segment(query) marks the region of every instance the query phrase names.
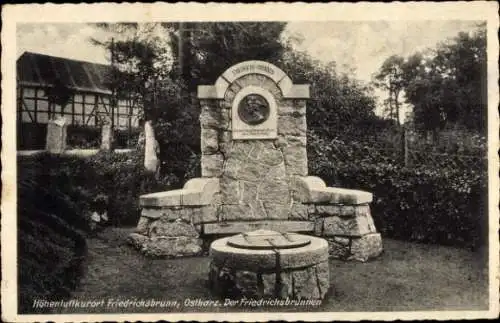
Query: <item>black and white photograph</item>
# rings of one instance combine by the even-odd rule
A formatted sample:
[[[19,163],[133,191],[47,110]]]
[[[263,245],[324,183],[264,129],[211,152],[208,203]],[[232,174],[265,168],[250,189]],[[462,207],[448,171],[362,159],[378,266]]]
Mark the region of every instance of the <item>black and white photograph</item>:
[[[2,320],[13,322],[51,321],[63,322],[187,320],[208,321],[298,321],[497,318],[499,312],[498,61],[498,4],[492,1],[428,3],[230,4],[225,3],[29,5],[2,6]]]

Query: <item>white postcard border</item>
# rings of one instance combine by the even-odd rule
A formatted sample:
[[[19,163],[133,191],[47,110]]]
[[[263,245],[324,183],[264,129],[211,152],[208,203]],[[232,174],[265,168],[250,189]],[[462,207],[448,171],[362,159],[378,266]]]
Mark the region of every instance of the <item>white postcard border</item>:
[[[497,62],[499,50],[497,34],[498,24],[498,6],[496,2],[477,1],[472,2],[410,3],[333,3],[329,4],[281,3],[251,4],[201,4],[195,3],[173,4],[115,4],[111,3],[58,5],[52,4],[5,5],[2,9],[3,28],[2,33],[2,118],[4,122],[2,129],[2,199],[1,210],[3,215],[1,219],[2,265],[2,319],[11,322],[41,321],[74,322],[111,320],[115,321],[132,320],[153,321],[160,320],[189,320],[206,321],[210,320],[265,321],[270,320],[303,321],[359,320],[434,319],[439,320],[460,319],[493,318],[498,316],[499,287],[498,208],[499,195],[498,166],[498,131],[499,127],[498,110],[498,69]],[[155,21],[165,20],[174,21],[186,20],[197,21],[224,20],[229,21],[248,21],[252,20],[267,21],[326,21],[341,20],[345,21],[376,20],[483,20],[487,20],[488,66],[488,114],[489,206],[490,256],[489,261],[490,311],[371,312],[335,313],[316,312],[300,313],[260,313],[248,312],[226,313],[132,314],[17,315],[16,310],[17,303],[16,228],[16,146],[15,101],[16,23],[92,22]]]

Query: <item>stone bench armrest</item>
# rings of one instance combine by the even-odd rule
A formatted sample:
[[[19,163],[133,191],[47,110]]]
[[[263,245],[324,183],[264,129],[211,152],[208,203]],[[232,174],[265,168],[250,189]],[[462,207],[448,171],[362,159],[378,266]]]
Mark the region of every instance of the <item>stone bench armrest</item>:
[[[293,179],[292,188],[294,199],[302,203],[319,204],[331,204],[354,205],[367,204],[373,201],[373,195],[369,192],[358,190],[331,187],[327,187],[323,180],[321,178],[314,176],[308,176],[306,177],[298,176]]]
[[[151,207],[156,208],[178,206],[200,206],[213,204],[214,196],[220,190],[218,178],[195,178],[186,182],[183,189],[179,189],[146,194],[139,197],[140,207]]]

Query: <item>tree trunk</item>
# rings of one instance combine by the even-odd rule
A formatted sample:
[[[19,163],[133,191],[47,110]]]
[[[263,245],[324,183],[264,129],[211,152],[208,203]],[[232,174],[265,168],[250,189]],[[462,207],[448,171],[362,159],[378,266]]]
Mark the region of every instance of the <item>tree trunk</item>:
[[[145,121],[144,126],[145,147],[144,164],[146,170],[152,172],[157,173],[159,167],[159,162],[157,154],[158,148],[158,144],[155,138],[155,135],[151,120],[147,120],[149,121]]]
[[[396,90],[394,93],[394,100],[396,116],[396,119],[398,126],[401,124],[400,119],[400,113],[399,98],[399,91]]]

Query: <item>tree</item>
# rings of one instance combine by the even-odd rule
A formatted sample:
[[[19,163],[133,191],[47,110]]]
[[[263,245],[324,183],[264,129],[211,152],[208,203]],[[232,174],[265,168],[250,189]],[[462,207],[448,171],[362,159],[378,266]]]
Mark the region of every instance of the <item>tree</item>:
[[[284,50],[281,40],[281,34],[286,27],[286,23],[276,22],[188,22],[184,23],[168,23],[163,25],[170,30],[170,39],[176,66],[181,70],[180,75],[188,84],[188,88],[192,90],[199,84],[209,84],[214,83],[217,77],[229,67],[244,60],[264,60],[273,63],[279,60]],[[191,80],[196,80],[197,84],[194,84]]]
[[[449,125],[460,125],[469,129],[485,133],[486,127],[487,86],[486,35],[484,25],[479,25],[477,30],[471,33],[462,32],[452,39],[439,45],[433,50],[424,55],[418,53],[410,56],[403,69],[405,92],[407,102],[413,105],[415,125],[421,129],[435,132]]]
[[[375,101],[371,89],[366,85],[354,79],[350,75],[337,73],[335,61],[326,64],[314,59],[306,53],[297,51],[288,47],[281,58],[276,64],[284,70],[292,79],[296,83],[305,83],[310,84],[311,94],[307,109],[308,128],[314,131],[323,138],[331,138],[342,137],[350,139],[369,136],[372,131],[367,131],[368,124],[372,124],[376,117],[374,113]]]
[[[154,172],[159,171],[158,147],[153,126],[158,118],[160,107],[166,106],[164,100],[170,96],[164,94],[176,86],[171,79],[171,72],[172,60],[168,54],[169,49],[161,34],[156,33],[159,24],[145,24],[127,23],[125,24],[98,24],[101,28],[110,32],[112,36],[120,36],[121,40],[113,38],[102,41],[93,39],[93,43],[106,47],[111,53],[112,72],[107,81],[108,85],[113,89],[113,106],[116,106],[116,99],[121,98],[131,99],[139,102],[143,109],[145,152],[144,165],[147,170]]]
[[[400,100],[402,92],[405,86],[405,80],[403,74],[405,61],[403,57],[396,55],[392,55],[385,60],[377,74],[374,77],[374,84],[375,86],[388,92],[388,98],[383,102],[386,107],[386,114],[389,119],[394,119],[399,125],[401,122],[401,110],[402,108]]]
[[[55,118],[55,109],[54,105],[58,105],[61,106],[61,112],[62,114],[70,100],[73,95],[74,91],[71,89],[58,78],[55,78],[53,82],[53,86],[46,89],[44,94],[47,96],[49,104],[48,109],[49,118]]]
[[[198,123],[199,107],[196,96],[196,86],[202,84],[212,84],[228,67],[245,60],[265,60],[283,69],[295,83],[311,83],[312,98],[308,104],[308,117],[310,126],[328,138],[351,133],[361,134],[365,133],[359,125],[376,119],[374,114],[375,102],[369,87],[351,78],[349,74],[337,74],[335,63],[325,64],[313,59],[307,54],[295,51],[287,40],[281,35],[287,23],[275,22],[187,22],[185,23],[164,23],[160,25],[166,32],[162,35],[168,44],[168,51],[172,59],[168,76],[172,83],[170,89],[180,90],[177,96],[167,96],[166,100],[170,99],[168,109],[155,109],[158,113],[155,129],[160,146],[168,148],[189,137],[199,142],[199,130]],[[143,79],[140,73],[131,73],[130,77],[136,79],[139,92]],[[131,61],[136,55],[132,55],[123,61]],[[135,84],[131,79],[126,85]],[[161,93],[169,93],[162,90]]]

